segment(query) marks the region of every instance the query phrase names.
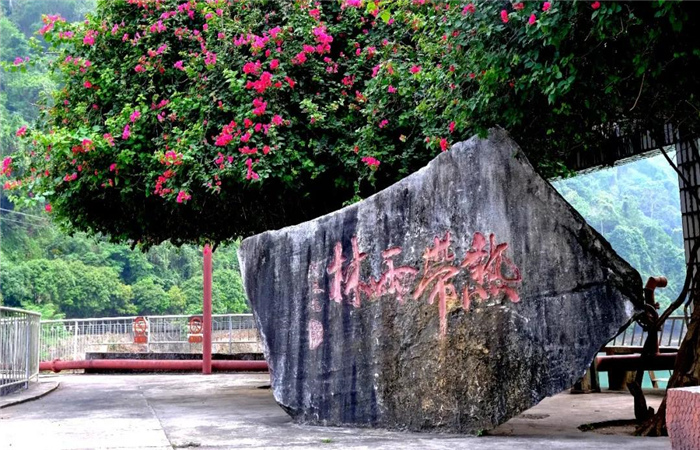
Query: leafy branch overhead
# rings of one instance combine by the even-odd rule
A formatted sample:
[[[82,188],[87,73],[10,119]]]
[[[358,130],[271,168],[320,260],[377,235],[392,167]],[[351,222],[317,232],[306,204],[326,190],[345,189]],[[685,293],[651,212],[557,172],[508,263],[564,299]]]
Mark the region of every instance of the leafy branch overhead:
[[[14,201],[48,201],[52,214],[75,230],[106,234],[118,241],[131,241],[147,247],[169,239],[176,243],[221,242],[315,217],[386,186],[411,173],[451,145],[498,124],[507,129],[546,176],[566,172],[562,163],[572,151],[604,145],[611,125],[623,132],[651,129],[670,121],[693,133],[698,129],[698,50],[694,45],[694,6],[671,2],[487,2],[407,0],[385,1],[347,0],[324,2],[282,0],[194,1],[104,0],[84,22],[68,23],[59,16],[45,16],[41,33],[56,57],[51,66],[62,82],[34,127],[17,133],[26,143],[25,150],[3,163],[6,189],[15,189]],[[3,65],[17,71],[33,62],[21,58]]]

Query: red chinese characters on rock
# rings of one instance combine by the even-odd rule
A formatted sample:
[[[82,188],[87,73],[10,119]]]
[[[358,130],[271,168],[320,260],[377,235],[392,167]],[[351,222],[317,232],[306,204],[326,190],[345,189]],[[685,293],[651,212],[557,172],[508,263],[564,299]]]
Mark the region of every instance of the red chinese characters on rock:
[[[495,234],[489,234],[488,241],[485,235],[479,232],[474,233],[471,245],[462,261],[457,263],[451,247],[451,235],[448,230],[443,238],[435,237],[433,245],[426,248],[422,256],[423,262],[422,272],[410,266],[396,266],[394,259],[403,252],[399,246],[382,251],[382,263],[383,271],[379,278],[370,277],[368,281],[361,280],[362,263],[367,257],[367,253],[360,252],[356,236],[351,239],[352,256],[347,266],[340,241],[335,244],[333,257],[326,270],[330,278],[330,299],[339,304],[346,297],[355,308],[361,307],[363,297],[370,302],[386,295],[391,295],[402,305],[409,296],[416,301],[426,296],[428,304],[438,303],[440,337],[445,337],[447,330],[447,317],[448,305],[461,302],[464,309],[468,311],[472,301],[484,301],[504,296],[513,303],[520,301],[517,289],[522,280],[519,269],[505,254],[508,243],[496,243]],[[454,285],[459,275],[464,275],[461,292]]]
[[[438,300],[438,307],[440,319],[440,336],[446,335],[447,326],[446,322],[447,302],[457,300],[456,289],[450,280],[460,272],[460,268],[453,265],[454,255],[451,251],[450,246],[450,233],[448,230],[444,239],[434,238],[434,245],[432,248],[428,247],[423,254],[424,263],[423,276],[413,294],[413,298],[416,300],[423,296],[428,287],[433,286],[429,292],[428,303],[432,305],[437,297]]]
[[[363,282],[360,278],[362,261],[367,258],[367,254],[359,251],[357,237],[352,237],[351,242],[353,255],[351,261],[343,271],[343,263],[347,260],[342,255],[342,246],[340,242],[335,244],[333,258],[327,269],[327,273],[331,275],[330,292],[330,299],[338,303],[343,302],[343,295],[350,297],[352,306],[360,308],[363,294],[368,300],[375,300],[386,294],[393,294],[400,303],[404,303],[404,297],[410,293],[410,287],[418,271],[414,268],[406,266],[395,268],[393,258],[402,252],[401,248],[397,247],[391,248],[382,252],[383,264],[387,267],[378,279],[370,278],[369,282]]]

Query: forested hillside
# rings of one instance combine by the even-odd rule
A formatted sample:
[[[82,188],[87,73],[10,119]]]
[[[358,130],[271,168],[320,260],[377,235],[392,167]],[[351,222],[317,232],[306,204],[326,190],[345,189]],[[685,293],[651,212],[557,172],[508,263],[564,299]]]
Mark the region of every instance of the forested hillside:
[[[609,241],[616,251],[641,273],[644,280],[650,276],[666,276],[670,282],[668,288],[657,290],[657,300],[667,305],[680,291],[685,275],[683,241],[677,175],[661,155],[655,157],[554,183],[556,188],[584,217],[595,228]]]
[[[70,237],[50,221],[50,213],[41,209],[19,209],[0,194],[0,304],[41,310],[45,317],[91,317],[115,315],[201,313],[202,285],[201,249],[185,246],[179,248],[166,244],[152,248],[146,253],[79,234]],[[684,276],[682,237],[676,176],[663,159],[654,158],[635,163],[555,183],[560,191],[588,221],[610,241],[614,248],[646,277],[653,275],[666,275],[670,282],[669,288],[660,292],[659,299],[666,303],[678,291]],[[0,73],[0,158],[16,152],[16,131],[38,117],[37,103],[43,92],[58,86],[60,81],[51,79],[46,70],[47,60],[41,40],[30,41],[42,24],[40,15],[59,13],[68,20],[78,20],[94,6],[94,1],[72,0],[0,0],[0,58],[9,70]],[[214,255],[214,313],[248,311],[235,252],[236,245],[217,249]],[[40,62],[24,71],[13,65],[17,57]]]

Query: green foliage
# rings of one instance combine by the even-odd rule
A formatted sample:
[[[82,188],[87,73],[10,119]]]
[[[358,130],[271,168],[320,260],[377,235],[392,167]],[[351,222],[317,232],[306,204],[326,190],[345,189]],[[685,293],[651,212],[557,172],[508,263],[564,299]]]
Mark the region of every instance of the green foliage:
[[[376,191],[416,170],[448,146],[498,124],[506,127],[545,174],[560,172],[571,149],[601,146],[610,136],[612,126],[624,132],[654,129],[660,124],[681,122],[689,132],[697,129],[698,52],[692,51],[696,18],[679,2],[602,2],[520,3],[404,0],[312,2],[299,0],[181,2],[177,0],[147,1],[104,0],[87,20],[72,24],[56,16],[46,17],[41,31],[57,57],[51,68],[64,80],[35,130],[26,137],[33,146],[12,161],[21,184],[15,200],[50,201],[57,219],[74,229],[147,246],[163,242],[218,242],[311,218]]]
[[[189,246],[175,247],[167,243],[153,247],[146,253],[79,233],[69,237],[45,221],[3,211],[0,226],[2,241],[0,291],[5,305],[41,311],[45,318],[67,318],[146,314],[201,314],[203,289],[202,251]],[[218,249],[214,254],[213,310],[216,314],[249,312],[239,271],[236,252],[238,247],[236,243]]]
[[[78,316],[84,311],[93,311],[97,316],[134,314],[136,311],[129,302],[131,298],[131,289],[121,283],[116,272],[108,268],[92,267],[77,261],[68,262],[60,260],[37,259],[14,265],[5,265],[3,272],[3,276],[0,280],[0,288],[3,293],[4,301],[9,305],[27,306],[36,305],[40,308],[52,309],[64,313],[70,317]]]
[[[667,306],[679,294],[685,278],[685,263],[677,175],[661,155],[657,157],[554,183],[558,190],[611,244],[616,251],[641,273],[644,278],[651,276],[666,276],[669,281],[668,288],[656,290],[657,301]]]

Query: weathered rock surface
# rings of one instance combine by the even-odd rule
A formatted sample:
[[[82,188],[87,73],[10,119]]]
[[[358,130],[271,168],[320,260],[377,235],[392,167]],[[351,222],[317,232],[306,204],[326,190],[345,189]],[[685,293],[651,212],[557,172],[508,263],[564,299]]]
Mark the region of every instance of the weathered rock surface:
[[[367,200],[309,222],[245,239],[239,252],[245,286],[261,333],[277,402],[298,421],[307,423],[468,432],[489,429],[548,397],[569,387],[584,373],[598,349],[624,325],[643,301],[640,275],[614,252],[606,241],[533,169],[516,144],[500,129],[494,129],[487,140],[473,138],[436,157],[428,166]]]

